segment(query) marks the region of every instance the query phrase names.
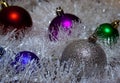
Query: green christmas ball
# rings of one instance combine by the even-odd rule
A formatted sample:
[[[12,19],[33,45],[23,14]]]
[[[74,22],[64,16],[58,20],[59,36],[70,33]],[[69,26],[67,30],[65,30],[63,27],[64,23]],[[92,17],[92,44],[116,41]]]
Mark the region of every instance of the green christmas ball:
[[[98,26],[95,33],[98,38],[98,39],[102,40],[108,44],[110,45],[113,44],[117,43],[117,41],[119,37],[119,33],[117,29],[112,26],[112,24],[107,23],[103,23],[105,24],[101,24],[99,27]]]

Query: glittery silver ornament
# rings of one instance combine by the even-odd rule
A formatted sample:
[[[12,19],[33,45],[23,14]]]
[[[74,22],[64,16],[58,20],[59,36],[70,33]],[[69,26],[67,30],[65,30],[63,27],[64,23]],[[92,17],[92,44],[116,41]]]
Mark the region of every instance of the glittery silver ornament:
[[[102,48],[98,45],[100,44],[89,42],[87,41],[89,40],[76,40],[71,43],[67,45],[62,54],[60,62],[62,63],[66,61],[67,62],[69,62],[69,64],[73,64],[71,63],[76,62],[74,63],[74,67],[73,71],[75,72],[75,71],[79,72],[78,76],[77,74],[78,78],[81,78],[81,76],[89,77],[95,75],[103,73],[104,71],[105,66],[107,62],[106,57],[106,55]],[[78,66],[79,68],[77,71]]]

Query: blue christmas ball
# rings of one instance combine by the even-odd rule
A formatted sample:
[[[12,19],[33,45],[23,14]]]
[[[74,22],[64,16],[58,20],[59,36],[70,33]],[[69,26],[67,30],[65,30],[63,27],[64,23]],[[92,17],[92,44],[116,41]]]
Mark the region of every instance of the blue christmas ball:
[[[5,49],[2,47],[0,47],[0,58],[6,53]]]
[[[34,60],[36,64],[39,63],[39,59],[37,55],[32,52],[28,51],[22,51],[16,54],[18,55],[16,55],[15,59],[11,64],[15,69],[16,71],[17,69],[17,72],[24,70],[26,66],[27,65],[32,61]]]

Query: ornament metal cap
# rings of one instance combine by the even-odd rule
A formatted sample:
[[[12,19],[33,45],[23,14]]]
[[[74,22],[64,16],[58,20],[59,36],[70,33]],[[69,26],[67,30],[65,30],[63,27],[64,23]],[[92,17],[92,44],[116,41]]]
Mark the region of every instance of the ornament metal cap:
[[[96,35],[94,34],[93,34],[88,38],[88,42],[95,43],[96,43],[97,39]]]
[[[111,25],[114,27],[112,28],[116,28],[116,30],[119,26],[120,20],[116,20],[111,23]]]
[[[56,10],[57,17],[58,16],[60,16],[64,14],[64,12],[62,8],[61,7],[57,7]]]
[[[0,2],[1,6],[1,8],[4,8],[9,6],[7,2],[5,0],[1,0]]]

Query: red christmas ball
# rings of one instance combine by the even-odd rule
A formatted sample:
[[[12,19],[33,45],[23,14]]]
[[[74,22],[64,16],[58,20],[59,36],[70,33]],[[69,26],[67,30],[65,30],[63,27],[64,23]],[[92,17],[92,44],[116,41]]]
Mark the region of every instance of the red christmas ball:
[[[2,30],[2,34],[6,34],[11,31],[15,29],[16,29],[16,33],[18,31],[28,29],[25,27],[31,27],[32,25],[32,20],[30,15],[24,8],[16,6],[7,6],[9,7],[4,7],[0,12],[0,25],[3,25],[4,26]]]
[[[23,8],[16,6],[8,6],[10,7],[6,7],[1,10],[0,15],[0,23],[4,25],[9,26],[19,27],[19,28],[24,26],[25,27],[31,27],[32,25],[32,20],[28,12]]]

